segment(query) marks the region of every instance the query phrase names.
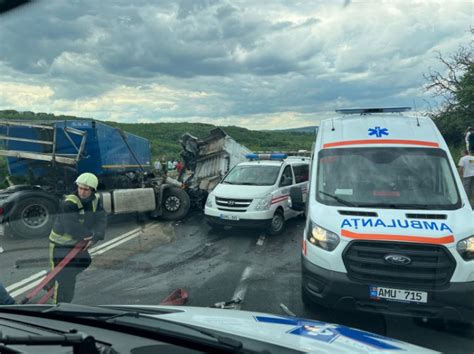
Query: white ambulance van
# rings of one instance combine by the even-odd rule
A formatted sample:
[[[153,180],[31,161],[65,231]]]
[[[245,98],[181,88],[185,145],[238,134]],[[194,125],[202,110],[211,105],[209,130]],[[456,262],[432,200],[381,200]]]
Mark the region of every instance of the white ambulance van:
[[[289,209],[288,202],[290,188],[295,187],[301,192],[302,198],[306,199],[309,170],[309,158],[301,156],[289,156],[279,153],[271,154],[250,154],[246,155],[250,161],[240,163],[232,169],[208,196],[205,207],[205,215],[208,223],[213,227],[235,226],[239,227],[264,228],[272,235],[281,233],[284,229],[285,221],[303,212]]]
[[[383,108],[338,110],[339,116],[322,122],[312,152],[308,200],[306,204],[307,220],[302,243],[302,297],[306,304],[316,304],[335,309],[357,310],[411,316],[417,318],[439,318],[463,322],[474,321],[474,215],[446,143],[432,120],[424,117],[417,118],[402,115],[409,107]],[[299,190],[290,190],[292,208],[302,211],[303,205]]]

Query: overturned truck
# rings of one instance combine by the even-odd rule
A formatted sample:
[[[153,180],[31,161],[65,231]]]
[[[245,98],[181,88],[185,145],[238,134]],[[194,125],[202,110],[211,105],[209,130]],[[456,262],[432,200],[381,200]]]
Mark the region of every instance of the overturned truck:
[[[99,176],[99,189],[106,211],[111,214],[121,214],[135,212],[147,212],[150,216],[173,220],[182,218],[187,214],[190,207],[190,198],[179,182],[162,175],[156,175],[151,168],[151,143],[146,139],[93,120],[72,120],[70,121],[30,122],[20,121],[0,121],[0,156],[6,156],[8,172],[12,180],[17,180],[10,187],[0,191],[0,234],[12,237],[34,238],[47,236],[52,226],[61,196],[73,192],[75,178],[82,172],[91,172]]]
[[[190,197],[192,206],[203,209],[207,196],[228,172],[232,168],[239,163],[246,160],[245,156],[251,152],[248,148],[238,143],[223,130],[220,128],[214,128],[207,137],[199,139],[188,133],[184,134],[180,140],[183,150],[181,154],[185,166],[184,170],[188,170],[190,173],[184,180],[185,189]]]

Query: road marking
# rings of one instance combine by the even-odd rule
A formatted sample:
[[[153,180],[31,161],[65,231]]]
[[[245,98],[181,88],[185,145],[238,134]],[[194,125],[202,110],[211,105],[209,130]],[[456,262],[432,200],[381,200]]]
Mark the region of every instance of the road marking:
[[[102,254],[140,235],[143,231],[142,227],[138,227],[97,246],[90,249],[91,257],[97,256]],[[48,272],[45,270],[43,270],[5,288],[12,297],[16,297],[24,293],[38,285],[43,279]],[[147,225],[147,227],[151,227],[157,223],[152,223]]]
[[[26,286],[15,291],[10,294],[14,298],[35,287],[46,277],[44,276],[41,277],[41,278],[27,285]]]
[[[105,248],[103,248],[93,253],[91,251],[91,256],[95,257],[104,253],[111,249],[112,249],[138,236],[143,232],[141,230],[131,235],[126,238],[122,239],[115,243]]]
[[[90,251],[91,253],[99,250],[108,246],[109,245],[119,241],[122,239],[127,237],[130,236],[130,235],[142,230],[142,228],[140,227],[138,227],[119,236],[106,242],[102,243],[97,246],[91,248]]]
[[[11,292],[16,289],[30,282],[35,280],[39,277],[45,276],[47,273],[47,271],[43,270],[23,280],[11,285],[5,289],[9,292]]]
[[[248,285],[247,281],[251,274],[252,270],[251,266],[247,266],[244,270],[241,277],[239,284],[233,294],[232,299],[233,300],[237,302],[233,307],[233,309],[240,310],[245,297]],[[240,301],[237,300],[239,299]]]
[[[265,239],[265,235],[261,235],[258,240],[257,243],[258,246],[263,246]]]

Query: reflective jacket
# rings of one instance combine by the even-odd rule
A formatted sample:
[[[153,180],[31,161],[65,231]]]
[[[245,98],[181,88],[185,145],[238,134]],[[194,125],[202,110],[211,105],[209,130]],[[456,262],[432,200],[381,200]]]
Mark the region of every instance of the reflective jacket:
[[[95,241],[105,238],[104,237],[107,220],[105,211],[104,211],[98,194],[94,194],[87,201],[81,200],[77,194],[71,194],[66,196],[60,206],[58,214],[49,237],[50,241],[59,245],[72,246],[84,238],[93,236]]]

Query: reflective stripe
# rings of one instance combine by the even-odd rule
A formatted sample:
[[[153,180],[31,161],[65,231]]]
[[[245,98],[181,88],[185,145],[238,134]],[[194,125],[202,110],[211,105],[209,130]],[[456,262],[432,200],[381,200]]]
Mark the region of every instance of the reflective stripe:
[[[49,248],[49,257],[51,269],[51,271],[53,271],[55,267],[54,260],[54,252],[55,244],[51,242],[50,241]],[[53,302],[55,304],[57,304],[58,284],[59,283],[55,280],[54,279],[54,283]]]
[[[78,242],[72,236],[66,233],[64,234],[59,234],[52,230],[49,236],[49,241],[62,245],[74,245]],[[65,201],[70,202],[76,204],[79,210],[79,221],[82,225],[85,220],[85,213],[83,205],[79,197],[73,194],[66,196]],[[99,200],[99,195],[95,194],[95,198],[92,202],[92,212],[94,213],[96,212]]]
[[[77,242],[71,235],[67,234],[62,235],[57,233],[52,230],[49,237],[49,240],[54,243],[62,245],[75,245]]]

